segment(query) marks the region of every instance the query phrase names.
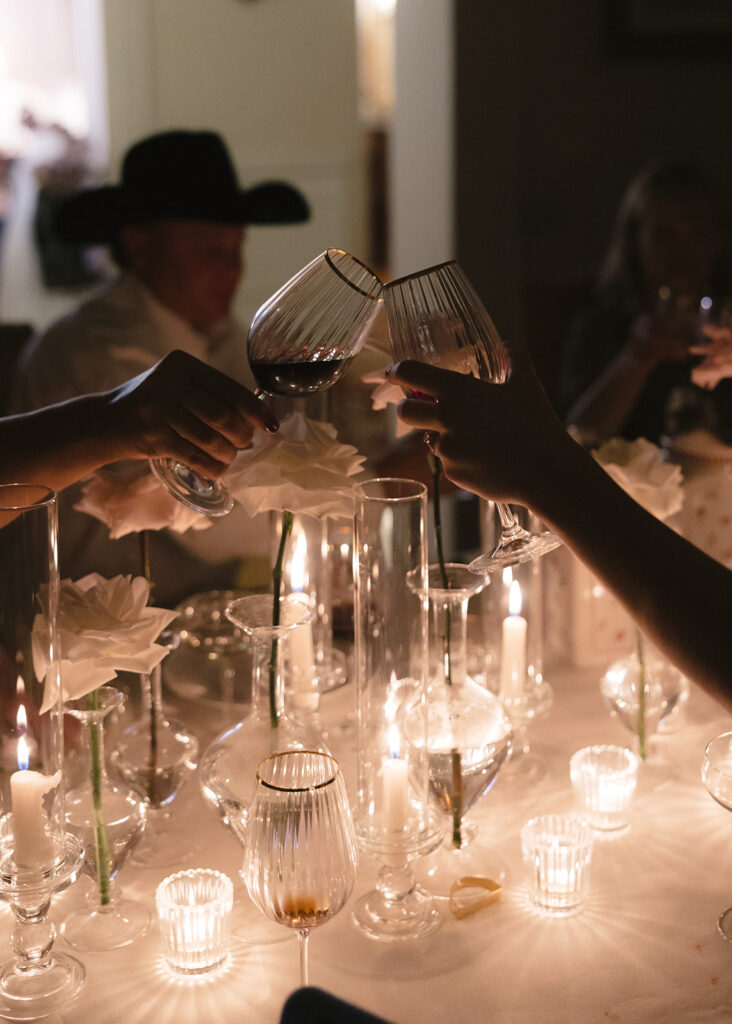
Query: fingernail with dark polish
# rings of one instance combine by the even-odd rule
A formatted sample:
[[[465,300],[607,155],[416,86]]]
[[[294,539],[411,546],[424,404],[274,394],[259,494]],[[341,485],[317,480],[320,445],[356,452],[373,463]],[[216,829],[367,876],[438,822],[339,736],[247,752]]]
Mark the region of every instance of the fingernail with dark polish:
[[[279,429],[280,425],[278,421],[272,420],[265,423],[265,429],[268,433],[272,434],[276,433]]]

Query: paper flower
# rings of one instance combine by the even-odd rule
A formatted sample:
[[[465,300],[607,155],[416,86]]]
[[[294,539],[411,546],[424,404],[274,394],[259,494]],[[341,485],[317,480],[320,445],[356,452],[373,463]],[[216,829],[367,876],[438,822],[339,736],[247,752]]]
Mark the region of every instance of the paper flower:
[[[353,477],[360,472],[365,459],[353,446],[339,442],[335,428],[329,423],[311,420],[300,413],[295,413],[283,420],[275,436],[255,431],[252,447],[238,454],[225,476],[225,483],[233,497],[252,515],[269,510],[284,510],[320,518],[350,517],[353,513]]]
[[[385,409],[392,405],[396,405],[404,399],[405,395],[403,389],[397,385],[386,380],[383,371],[375,371],[364,374],[361,378],[363,383],[376,385],[370,395],[373,410],[380,411]],[[400,437],[412,432],[413,428],[404,423],[397,417],[396,424],[396,438]]]
[[[61,581],[58,615],[58,632],[60,651],[60,676],[63,698],[70,699],[81,697],[117,676],[117,670],[148,674],[168,653],[166,648],[154,643],[160,633],[178,614],[174,611],[148,606],[149,586],[145,578],[119,575],[109,580],[93,572],[75,582],[68,579]],[[42,652],[48,649],[48,609],[44,608],[36,617],[33,628],[33,659],[39,678],[46,677],[48,666]],[[47,685],[42,711],[47,710],[57,698],[52,686]]]
[[[680,466],[664,461],[664,454],[660,448],[643,438],[629,441],[614,437],[592,453],[596,460],[631,497],[659,519],[665,520],[680,510],[683,504],[682,475]]]
[[[693,383],[700,387],[711,389],[715,388],[721,379],[732,377],[732,329],[725,327],[706,326],[704,330],[710,339],[708,343],[691,348],[692,353],[704,356],[702,362],[692,369],[691,376]]]
[[[83,486],[81,500],[73,507],[100,520],[108,526],[111,539],[117,539],[133,532],[168,528],[180,533],[193,529],[198,530],[205,529],[211,525],[212,519],[189,508],[171,496],[146,467],[142,473],[139,466],[124,465],[98,471]]]

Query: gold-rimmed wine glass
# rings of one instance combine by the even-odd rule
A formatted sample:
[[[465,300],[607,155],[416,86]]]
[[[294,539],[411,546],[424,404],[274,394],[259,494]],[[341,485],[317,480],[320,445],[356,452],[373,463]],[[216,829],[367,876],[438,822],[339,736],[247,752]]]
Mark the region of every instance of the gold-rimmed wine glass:
[[[252,901],[270,919],[296,931],[300,948],[300,984],[308,985],[308,938],[311,930],[324,924],[340,911],[349,898],[355,882],[357,859],[356,839],[345,784],[338,762],[328,753],[305,750],[290,750],[270,755],[259,764],[246,832],[242,873]]]

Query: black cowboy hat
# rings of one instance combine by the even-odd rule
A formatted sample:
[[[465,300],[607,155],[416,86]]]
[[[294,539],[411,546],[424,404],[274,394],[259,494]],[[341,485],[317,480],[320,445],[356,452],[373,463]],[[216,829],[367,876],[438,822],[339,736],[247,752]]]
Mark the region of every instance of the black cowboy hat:
[[[84,244],[100,244],[114,241],[121,225],[173,219],[229,224],[289,224],[308,220],[310,210],[307,201],[297,189],[286,183],[266,182],[249,189],[240,189],[231,158],[222,138],[214,132],[176,130],[153,135],[133,145],[124,157],[121,185],[100,187],[77,194],[60,208],[55,223],[56,231],[65,241]]]

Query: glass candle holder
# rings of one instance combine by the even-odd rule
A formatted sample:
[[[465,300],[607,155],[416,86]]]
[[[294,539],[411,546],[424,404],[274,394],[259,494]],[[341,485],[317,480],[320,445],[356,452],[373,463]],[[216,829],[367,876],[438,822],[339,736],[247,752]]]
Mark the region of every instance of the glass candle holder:
[[[187,975],[196,975],[212,971],[224,962],[228,954],[233,893],[233,883],[227,875],[213,869],[191,869],[168,876],[157,886],[156,903],[161,938],[166,962],[176,972]]]
[[[3,570],[0,591],[0,724],[2,803],[8,813],[0,839],[0,899],[9,903],[16,919],[10,938],[15,955],[5,962],[0,973],[0,1016],[16,1019],[33,1019],[58,1012],[75,999],[84,982],[85,970],[77,960],[54,949],[56,930],[48,916],[52,895],[63,890],[78,876],[84,855],[79,844],[65,833],[63,763],[63,717],[59,675],[57,621],[59,595],[56,495],[43,486],[13,484],[0,486],[0,564]]]
[[[444,828],[436,808],[430,804],[425,689],[427,666],[428,616],[426,531],[426,488],[413,480],[377,479],[357,485],[354,540],[356,645],[358,744],[358,788],[354,820],[359,843],[382,864],[375,891],[361,898],[354,912],[356,922],[368,935],[392,942],[430,933],[441,921],[430,896],[416,885],[409,861],[430,851],[440,844]],[[410,743],[404,733],[408,717]]]
[[[626,748],[610,745],[596,745],[579,749],[570,759],[570,776],[574,792],[577,809],[593,828],[604,831],[621,829],[628,826],[637,784],[638,771],[640,762],[638,756]]]
[[[530,819],[521,830],[521,844],[529,896],[531,903],[541,911],[560,916],[576,912],[583,905],[588,892],[593,841],[590,824],[580,819],[565,815],[544,815]]]

